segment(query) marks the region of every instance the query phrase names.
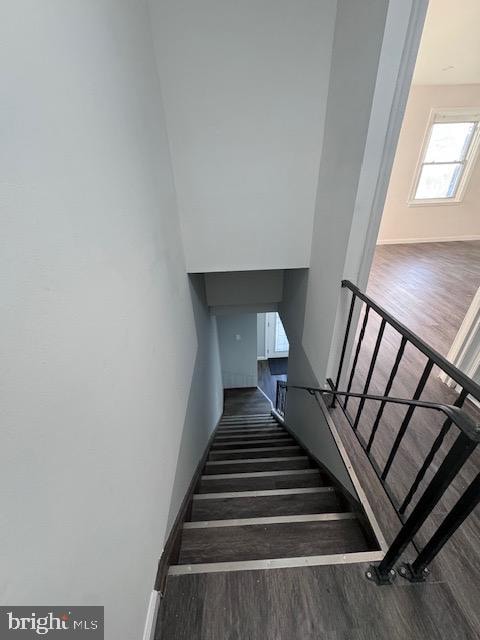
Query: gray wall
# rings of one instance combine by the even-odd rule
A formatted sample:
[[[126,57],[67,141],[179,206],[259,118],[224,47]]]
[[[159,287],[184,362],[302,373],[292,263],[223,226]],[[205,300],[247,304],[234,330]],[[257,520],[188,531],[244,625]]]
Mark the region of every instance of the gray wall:
[[[288,389],[287,396],[286,423],[309,449],[331,472],[338,480],[352,495],[356,495],[347,470],[339,453],[331,432],[315,399],[304,390]],[[290,344],[288,374],[288,382],[292,385],[304,385],[316,387],[323,386],[314,374],[310,361],[302,346],[302,337],[304,329],[306,295],[308,282],[308,270],[292,270],[285,273],[284,301],[280,306],[279,312]]]
[[[261,304],[256,304],[236,305],[218,306],[210,307],[210,312],[215,315],[226,315],[244,313],[265,313],[279,310],[278,309],[278,303],[273,303]]]
[[[344,270],[367,134],[388,3],[384,0],[367,0],[355,3],[350,0],[338,0],[323,148],[319,174],[317,199],[312,241],[312,250],[307,287],[302,345],[317,379],[323,384],[325,380],[341,289],[340,285]],[[351,118],[354,95],[355,117]]]
[[[257,319],[256,314],[233,314],[217,317],[219,344],[224,388],[251,387],[257,385]]]
[[[204,279],[201,274],[189,276],[190,288],[197,339],[197,350],[190,389],[177,459],[175,480],[174,480],[167,525],[167,531],[171,527],[178,512],[179,506],[184,497],[192,478],[192,472],[196,467],[212,431],[212,426],[215,426],[223,409],[223,388],[219,344],[216,318],[210,315],[206,301]]]
[[[208,316],[200,283],[188,281],[182,250],[162,104],[149,31],[149,17],[143,3],[78,0],[14,0],[1,6],[2,41],[1,78],[8,90],[2,97],[2,211],[0,243],[1,331],[2,444],[0,448],[0,510],[5,517],[0,533],[0,591],[4,604],[93,604],[105,606],[107,640],[140,639],[162,545],[194,468],[221,411],[221,387],[214,318]]]
[[[361,3],[354,3],[349,0],[338,0],[322,154],[320,164],[317,198],[314,222],[310,266],[308,270],[285,271],[283,301],[279,305],[279,312],[290,342],[289,365],[289,383],[324,387],[341,289],[340,284],[344,270],[366,140],[385,23],[387,4],[386,0],[371,0]],[[320,411],[312,399],[306,399],[303,391],[292,391],[288,394],[287,421],[311,450],[349,490],[354,490],[326,423],[322,423]],[[355,96],[355,118],[351,118],[352,96]]]
[[[205,273],[207,301],[210,306],[248,305],[276,303],[281,300],[283,288],[283,270],[266,270],[264,271],[244,271],[213,273]]]

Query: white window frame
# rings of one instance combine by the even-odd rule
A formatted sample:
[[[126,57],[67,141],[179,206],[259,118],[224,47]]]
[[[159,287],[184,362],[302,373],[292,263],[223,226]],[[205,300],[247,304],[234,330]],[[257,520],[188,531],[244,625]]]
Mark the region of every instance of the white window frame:
[[[468,182],[471,176],[480,148],[480,107],[477,108],[470,107],[466,108],[451,108],[449,109],[437,108],[432,109],[430,113],[425,134],[422,144],[421,152],[416,167],[408,201],[406,202],[410,206],[450,205],[462,202]],[[416,199],[415,196],[421,172],[431,136],[433,125],[442,122],[477,122],[477,126],[472,138],[470,146],[464,161],[464,167],[457,184],[457,186],[454,196],[442,198]]]

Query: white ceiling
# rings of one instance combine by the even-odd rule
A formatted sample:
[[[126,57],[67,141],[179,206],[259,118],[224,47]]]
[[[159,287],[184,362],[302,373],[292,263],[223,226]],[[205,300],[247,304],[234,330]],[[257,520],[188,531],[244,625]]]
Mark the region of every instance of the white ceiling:
[[[480,0],[430,0],[425,26],[422,38],[414,75],[414,84],[469,84],[480,83]]]

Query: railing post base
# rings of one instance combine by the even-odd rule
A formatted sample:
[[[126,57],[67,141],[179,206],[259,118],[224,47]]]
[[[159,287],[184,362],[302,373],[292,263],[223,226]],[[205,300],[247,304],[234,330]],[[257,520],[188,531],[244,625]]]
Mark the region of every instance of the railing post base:
[[[379,586],[391,585],[396,580],[397,575],[394,569],[390,569],[387,573],[383,573],[378,570],[378,566],[374,565],[370,565],[365,574],[366,578]]]
[[[415,572],[410,563],[402,563],[398,569],[398,573],[404,578],[412,582],[424,582],[429,577],[430,573],[429,569],[425,567],[421,572]]]

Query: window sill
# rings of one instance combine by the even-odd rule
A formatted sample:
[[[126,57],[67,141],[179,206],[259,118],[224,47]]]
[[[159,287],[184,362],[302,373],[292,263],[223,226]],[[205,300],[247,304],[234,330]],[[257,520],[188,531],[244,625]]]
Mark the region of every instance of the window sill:
[[[407,206],[412,207],[438,206],[449,206],[462,204],[463,198],[457,198],[445,199],[437,199],[411,200],[407,201]]]

